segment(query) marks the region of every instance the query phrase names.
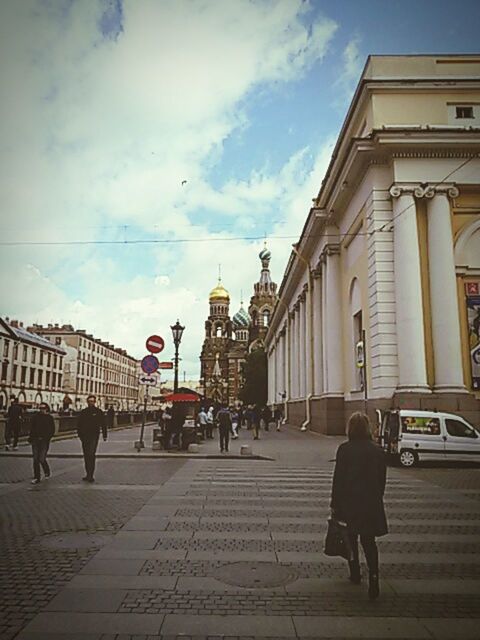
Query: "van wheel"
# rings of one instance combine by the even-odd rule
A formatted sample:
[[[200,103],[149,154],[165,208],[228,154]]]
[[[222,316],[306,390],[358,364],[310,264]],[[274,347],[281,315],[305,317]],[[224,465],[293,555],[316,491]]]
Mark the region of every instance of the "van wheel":
[[[416,463],[418,458],[417,457],[416,453],[410,450],[405,450],[400,453],[399,459],[401,466],[406,467],[413,467]]]

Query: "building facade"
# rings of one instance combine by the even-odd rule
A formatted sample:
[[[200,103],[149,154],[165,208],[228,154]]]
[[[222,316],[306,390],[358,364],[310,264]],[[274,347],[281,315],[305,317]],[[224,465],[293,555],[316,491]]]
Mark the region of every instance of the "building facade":
[[[348,416],[355,410],[366,409],[374,418],[376,409],[409,407],[456,411],[478,426],[480,415],[480,56],[372,56],[368,60],[348,112],[322,185],[288,262],[279,293],[282,304],[276,306],[266,339],[269,371],[269,403],[274,404],[284,396],[289,423],[327,433],[343,433]]]
[[[262,266],[259,282],[254,284],[254,292],[250,300],[248,312],[244,309],[242,301],[240,308],[231,320],[229,313],[230,296],[220,280],[209,296],[210,313],[205,323],[205,337],[200,357],[201,363],[201,389],[206,398],[214,402],[235,405],[238,401],[239,392],[243,384],[243,365],[249,352],[254,349],[264,347],[264,340],[276,301],[276,285],[271,279],[269,268],[271,254],[266,247],[259,254]]]
[[[139,401],[138,366],[137,360],[131,356],[124,350],[96,338],[84,330],[76,330],[70,325],[51,325],[44,326],[36,324],[30,330],[42,336],[65,351],[63,390],[71,402],[70,408],[77,410],[85,406],[87,395],[92,394],[97,395],[97,405],[104,409],[112,405],[117,410],[131,410],[137,408]]]
[[[23,323],[8,318],[0,319],[0,411],[5,411],[13,397],[17,398],[24,407],[36,407],[42,402],[47,402],[52,410],[57,410],[63,406],[64,365],[65,351],[61,346],[52,344],[47,340],[23,327]]]

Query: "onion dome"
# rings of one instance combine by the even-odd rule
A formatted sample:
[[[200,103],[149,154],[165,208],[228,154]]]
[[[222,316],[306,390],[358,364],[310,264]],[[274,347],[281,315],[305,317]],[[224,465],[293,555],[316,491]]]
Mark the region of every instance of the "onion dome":
[[[228,291],[223,287],[220,278],[216,287],[212,289],[209,295],[209,300],[210,302],[219,300],[224,301],[229,301],[230,297]]]
[[[248,328],[250,323],[250,319],[248,314],[242,305],[237,313],[233,317],[233,322],[236,327],[241,328]]]
[[[266,260],[270,260],[271,256],[271,253],[265,246],[259,254],[259,258],[263,261]]]

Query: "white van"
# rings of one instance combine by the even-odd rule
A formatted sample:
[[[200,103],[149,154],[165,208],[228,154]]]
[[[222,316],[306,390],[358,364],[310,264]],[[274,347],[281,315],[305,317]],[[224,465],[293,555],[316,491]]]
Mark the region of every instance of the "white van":
[[[394,456],[403,467],[411,467],[421,460],[440,460],[471,461],[480,462],[480,433],[462,417],[449,413],[414,410],[399,410],[384,412],[378,432],[380,444],[387,454]]]

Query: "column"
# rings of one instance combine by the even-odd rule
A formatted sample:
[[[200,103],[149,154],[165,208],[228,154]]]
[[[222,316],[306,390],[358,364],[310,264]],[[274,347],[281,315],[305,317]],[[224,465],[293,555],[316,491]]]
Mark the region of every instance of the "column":
[[[460,329],[452,229],[449,197],[456,197],[460,194],[455,186],[441,185],[433,189],[427,189],[428,238],[429,272],[432,338],[434,355],[435,391],[452,392],[465,391],[463,376]]]
[[[296,346],[296,314],[293,309],[290,324],[290,354],[289,358],[290,362],[290,398],[295,399],[297,396],[297,386],[296,382],[298,374],[297,369]]]
[[[322,300],[321,291],[322,285],[321,274],[317,271],[312,279],[311,305],[312,309],[312,340],[313,378],[314,382],[313,387],[313,394],[317,396],[321,394],[323,390],[322,385],[323,376],[322,375],[323,364],[322,349],[322,327],[321,308]]]
[[[326,329],[327,363],[327,392],[330,394],[343,394],[343,354],[342,331],[341,279],[340,276],[340,257],[338,248],[333,247],[328,249],[327,253],[326,294]]]
[[[430,392],[427,382],[422,296],[421,273],[414,187],[395,185],[389,191],[393,198],[394,242],[394,272],[399,381],[398,390],[409,392]],[[423,195],[422,191],[416,195]]]
[[[326,284],[327,276],[327,267],[326,258],[325,256],[322,269],[322,281],[321,304],[321,308],[322,324],[321,328],[322,340],[322,375],[323,385],[322,392],[326,393],[328,389],[328,350],[326,321],[327,317],[326,305],[327,295],[327,288]]]
[[[301,303],[298,303],[295,320],[296,326],[296,366],[297,372],[296,376],[297,392],[296,397],[299,398],[301,397],[301,381],[302,361],[303,357],[302,348],[302,331],[301,326],[302,322],[301,309]]]
[[[314,377],[313,344],[312,328],[313,324],[313,278],[311,274],[309,276],[309,286],[306,295],[305,320],[305,334],[306,352],[305,356],[306,360],[305,389],[305,396],[313,395],[314,391],[313,387]]]
[[[308,364],[307,360],[306,343],[306,307],[305,300],[302,296],[299,306],[299,380],[299,397],[304,398],[306,395],[306,368]]]

